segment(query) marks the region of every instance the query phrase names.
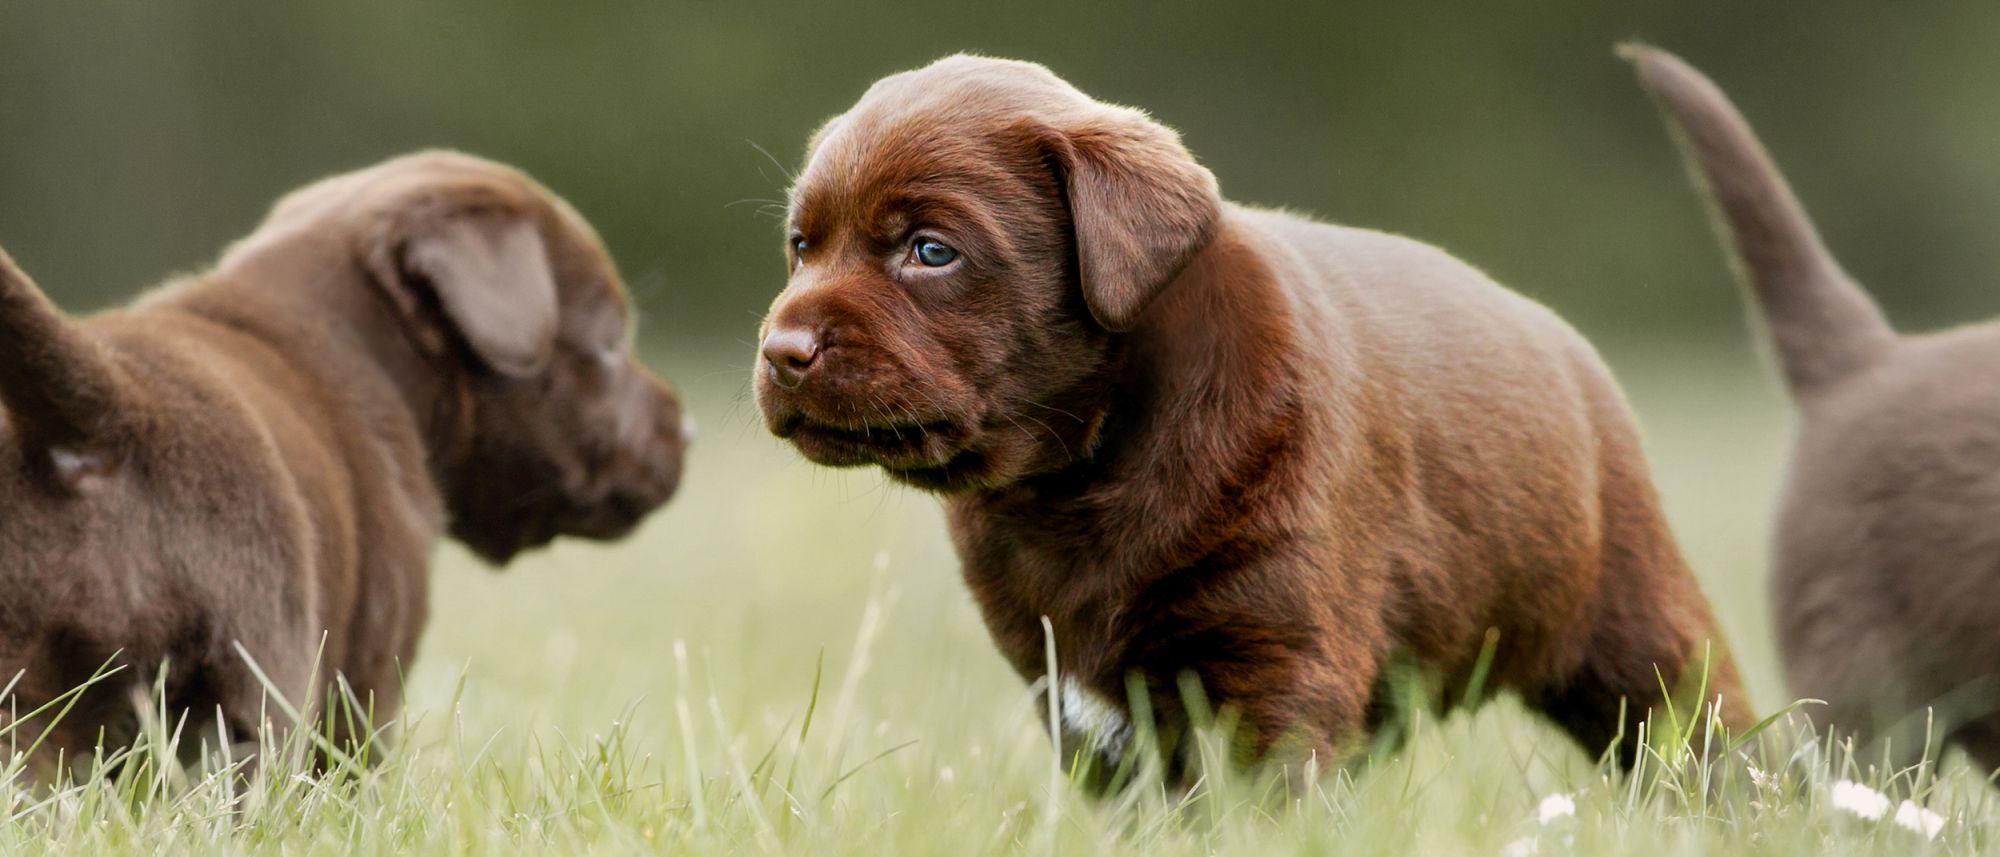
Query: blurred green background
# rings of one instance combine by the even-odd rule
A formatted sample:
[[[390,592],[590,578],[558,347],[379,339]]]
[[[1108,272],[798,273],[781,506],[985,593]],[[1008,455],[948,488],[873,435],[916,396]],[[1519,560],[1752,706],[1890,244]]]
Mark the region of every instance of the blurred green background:
[[[1143,106],[1180,131],[1233,198],[1411,234],[1440,244],[1558,309],[1600,342],[1669,339],[1742,348],[1740,311],[1716,247],[1657,120],[1610,46],[1636,36],[1679,51],[1717,77],[1761,129],[1842,257],[1908,327],[1990,314],[2000,303],[1990,287],[2000,260],[2000,6],[1990,3],[1545,2],[1144,3],[825,4],[350,0],[346,2],[0,3],[0,241],[70,309],[103,307],[170,272],[201,267],[290,187],[420,146],[452,146],[522,166],[564,195],[597,224],[649,311],[645,331],[659,342],[739,348],[782,279],[778,225],[748,200],[780,198],[808,133],[882,75],[961,50],[1040,60],[1096,97]]]
[[[764,434],[744,396],[757,318],[782,285],[781,225],[759,206],[780,197],[809,132],[883,75],[961,50],[1040,60],[1099,98],[1143,106],[1179,130],[1232,198],[1410,234],[1440,244],[1567,316],[1603,347],[1638,407],[1673,521],[1738,647],[1761,708],[1783,699],[1763,616],[1764,529],[1787,428],[1787,408],[1756,359],[1735,286],[1662,126],[1611,46],[1636,37],[1676,50],[1717,77],[1757,124],[1841,256],[1908,330],[1994,314],[2000,240],[2000,6],[1993,3],[1543,2],[805,4],[620,2],[246,2],[69,4],[0,0],[0,242],[71,311],[109,307],[168,274],[202,268],[291,187],[418,147],[451,146],[519,165],[566,197],[597,225],[640,299],[652,362],[683,389],[704,425],[681,497],[631,544],[564,546],[493,577],[448,551],[411,708],[441,704],[464,669],[477,728],[532,721],[589,729],[643,698],[651,715],[688,686],[667,656],[669,641],[686,639],[732,713],[774,731],[809,688],[817,651],[843,664],[874,593],[902,593],[880,636],[877,668],[857,685],[873,735],[923,737],[939,759],[1032,730],[1019,685],[994,656],[956,577],[936,505],[865,472],[814,469]]]

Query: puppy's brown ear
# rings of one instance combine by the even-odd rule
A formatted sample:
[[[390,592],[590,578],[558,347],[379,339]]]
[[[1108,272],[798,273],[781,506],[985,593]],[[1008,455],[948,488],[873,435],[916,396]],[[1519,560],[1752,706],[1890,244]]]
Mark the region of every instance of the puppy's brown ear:
[[[425,324],[425,294],[434,295],[436,308],[475,355],[494,371],[512,377],[530,377],[542,371],[555,351],[559,318],[556,282],[538,225],[528,216],[504,211],[475,211],[406,218],[378,238],[369,263],[378,282],[414,324]]]
[[[1054,160],[1062,168],[1074,229],[1084,299],[1096,320],[1110,331],[1130,330],[1153,299],[1208,242],[1220,215],[1220,200],[1214,175],[1198,164],[1173,131],[1138,112],[1122,108],[1108,108],[1088,119],[1044,135]]]

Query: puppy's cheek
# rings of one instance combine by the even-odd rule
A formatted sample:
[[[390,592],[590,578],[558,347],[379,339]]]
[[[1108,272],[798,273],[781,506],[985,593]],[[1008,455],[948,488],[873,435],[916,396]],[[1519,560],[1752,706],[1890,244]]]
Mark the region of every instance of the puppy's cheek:
[[[635,465],[627,469],[636,487],[629,492],[649,511],[665,504],[676,493],[684,471],[686,451],[695,431],[692,417],[683,410],[677,401],[668,399],[657,410],[656,428],[648,442],[630,459]]]

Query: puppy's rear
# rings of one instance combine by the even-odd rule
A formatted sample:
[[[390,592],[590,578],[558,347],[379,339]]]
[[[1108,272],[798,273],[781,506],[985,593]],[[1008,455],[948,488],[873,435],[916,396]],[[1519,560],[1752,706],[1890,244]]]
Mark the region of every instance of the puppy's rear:
[[[1742,116],[1711,81],[1673,55],[1639,44],[1620,49],[1638,68],[1642,81],[1666,112],[1698,178],[1707,189],[1725,237],[1735,250],[1734,260],[1760,306],[1785,376],[1794,394],[1807,399],[1879,358],[1894,343],[1894,334],[1873,302],[1854,284],[1824,246],[1812,224]]]
[[[1994,605],[2000,604],[2000,537],[1991,524],[2000,513],[2000,400],[1985,381],[2000,362],[2000,325],[1972,325],[1932,334],[1898,337],[1866,295],[1840,270],[1744,120],[1709,79],[1668,53],[1637,45],[1623,50],[1665,110],[1702,182],[1709,188],[1724,235],[1771,331],[1779,364],[1799,407],[1799,425],[1777,513],[1772,562],[1772,604],[1791,692],[1830,703],[1806,711],[1844,734],[1881,739],[1901,763],[1915,763],[1928,741],[1943,735],[1990,768],[2000,765],[2000,635],[1993,631]]]

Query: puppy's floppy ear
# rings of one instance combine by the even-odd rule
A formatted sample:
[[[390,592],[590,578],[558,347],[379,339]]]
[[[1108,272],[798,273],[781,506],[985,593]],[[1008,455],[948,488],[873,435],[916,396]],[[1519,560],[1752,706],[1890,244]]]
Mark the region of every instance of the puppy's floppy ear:
[[[1220,216],[1220,200],[1214,175],[1198,164],[1172,131],[1135,110],[1105,106],[1082,119],[1042,132],[1046,147],[1061,170],[1073,224],[1083,296],[1095,319],[1110,331],[1130,330],[1155,296],[1178,275],[1209,240]]]
[[[418,324],[427,348],[443,350],[442,331],[422,331],[428,314],[439,313],[478,358],[495,371],[511,377],[529,377],[543,371],[554,351],[560,317],[555,279],[538,223],[525,214],[501,210],[475,209],[469,211],[422,213],[400,218],[376,235],[368,254],[370,271],[411,323]],[[426,313],[427,294],[435,297],[435,313]]]

